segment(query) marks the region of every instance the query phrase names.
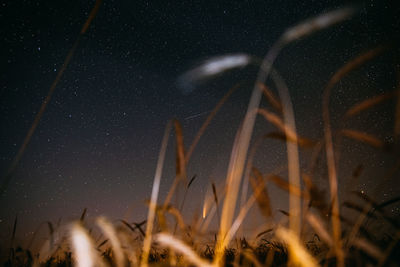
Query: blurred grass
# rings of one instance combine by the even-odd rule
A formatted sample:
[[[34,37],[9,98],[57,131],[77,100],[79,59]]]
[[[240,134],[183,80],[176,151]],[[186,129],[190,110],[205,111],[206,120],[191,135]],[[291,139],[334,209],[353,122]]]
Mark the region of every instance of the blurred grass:
[[[147,220],[138,223],[121,220],[112,222],[103,217],[97,219],[93,225],[86,222],[86,208],[78,221],[65,225],[54,225],[48,221],[49,237],[41,251],[36,254],[15,244],[18,222],[16,217],[9,247],[2,250],[4,266],[192,266],[368,266],[396,266],[400,261],[400,220],[384,209],[400,201],[398,196],[380,203],[364,192],[354,191],[359,201],[339,199],[337,174],[338,164],[335,143],[342,138],[348,138],[357,143],[373,147],[377,151],[390,154],[398,164],[389,171],[383,181],[388,182],[398,171],[400,164],[398,147],[363,130],[344,128],[342,123],[338,129],[333,129],[330,121],[331,111],[328,105],[335,86],[343,77],[389,50],[391,46],[380,46],[360,54],[334,73],[322,93],[323,101],[324,134],[317,140],[301,136],[296,131],[295,118],[287,86],[277,71],[272,68],[273,61],[287,44],[350,17],[356,10],[343,8],[313,18],[288,29],[270,50],[262,62],[246,115],[237,133],[233,148],[225,186],[218,186],[211,181],[212,194],[206,195],[202,212],[190,223],[186,222],[182,212],[196,174],[189,180],[187,176],[187,166],[198,142],[215,115],[238,87],[229,90],[209,115],[186,152],[183,129],[178,120],[172,120],[167,124],[161,147],[154,178],[152,194],[148,203],[149,211]],[[275,173],[262,173],[258,167],[253,165],[255,151],[264,139],[280,140],[286,145],[288,161],[288,180]],[[363,100],[348,108],[342,117],[344,122],[391,99],[395,100],[393,133],[386,134],[399,137],[399,106],[400,86],[393,91]],[[176,175],[166,198],[161,205],[158,196],[168,141],[171,129],[175,129]],[[258,207],[267,225],[250,239],[237,234],[250,209],[255,203]],[[317,159],[326,152],[326,165],[329,195],[316,185],[313,171],[318,164]],[[257,114],[275,127],[276,131],[266,133],[248,150]],[[289,210],[276,209],[268,191],[272,183],[290,197]],[[311,150],[315,153],[307,170],[299,165],[299,150]],[[387,224],[388,235],[383,236],[375,232],[373,225]],[[218,218],[219,227],[217,232],[209,231],[209,225],[214,216]],[[269,75],[275,84],[279,97],[265,84]],[[184,195],[180,202],[172,203],[171,199],[182,188]],[[348,219],[343,213],[343,209],[352,209],[357,216]],[[353,177],[359,177],[364,168],[360,165],[354,168]],[[276,221],[276,212],[288,217],[288,223],[284,220]],[[97,226],[102,234],[99,238],[94,238],[93,226]],[[214,59],[229,63],[229,56]],[[247,196],[248,183],[253,193]],[[241,191],[241,201],[237,205],[237,199]],[[260,107],[260,101],[265,101],[265,107]],[[228,71],[223,65],[220,73]],[[55,234],[63,236],[55,240]],[[211,60],[206,64],[216,63]]]

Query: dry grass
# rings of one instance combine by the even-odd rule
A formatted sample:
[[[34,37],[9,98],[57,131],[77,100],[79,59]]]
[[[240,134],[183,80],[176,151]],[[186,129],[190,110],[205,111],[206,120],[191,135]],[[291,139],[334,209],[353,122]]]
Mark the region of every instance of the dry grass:
[[[385,207],[399,201],[398,197],[382,203],[375,201],[371,196],[357,192],[353,194],[362,202],[342,201],[338,197],[337,159],[334,143],[336,137],[346,137],[358,143],[363,143],[380,150],[385,147],[384,141],[364,131],[345,128],[331,130],[329,102],[335,85],[345,76],[386,51],[388,47],[380,47],[370,50],[351,60],[336,72],[328,82],[323,92],[323,106],[324,132],[320,140],[313,140],[299,135],[296,130],[295,117],[287,85],[272,65],[281,50],[289,43],[347,19],[354,13],[354,9],[344,8],[313,18],[288,29],[272,47],[262,62],[245,117],[236,135],[224,187],[219,187],[212,181],[209,196],[204,200],[203,214],[188,225],[182,212],[187,195],[196,175],[188,183],[187,170],[188,162],[204,132],[222,106],[234,92],[237,86],[229,90],[206,119],[186,152],[182,127],[178,120],[172,120],[167,124],[159,153],[148,210],[147,220],[139,223],[130,223],[124,220],[113,223],[102,217],[96,220],[102,235],[97,241],[85,225],[86,208],[82,214],[80,220],[70,225],[64,238],[54,241],[54,235],[62,233],[63,228],[48,221],[49,235],[48,246],[45,250],[46,258],[33,257],[30,251],[15,247],[14,241],[17,225],[15,218],[9,254],[4,266],[70,266],[74,263],[78,266],[193,266],[335,266],[375,264],[381,266],[399,263],[400,243],[400,222],[385,211]],[[287,180],[276,173],[262,173],[253,163],[256,150],[267,137],[284,141],[287,153]],[[400,127],[399,118],[400,95],[397,90],[361,101],[348,108],[342,120],[348,120],[392,98],[396,98],[394,134],[398,136]],[[165,201],[159,201],[160,185],[170,132],[175,129],[176,173]],[[241,238],[237,234],[250,209],[257,205],[266,222],[252,240]],[[325,152],[329,197],[328,202],[323,191],[314,183],[313,171],[318,163],[316,159]],[[275,132],[265,134],[250,147],[255,121],[259,114],[265,119],[262,123],[268,123],[277,128]],[[369,221],[381,220],[388,223],[395,234],[387,240],[378,239],[370,229]],[[272,185],[289,196],[289,211],[276,209],[268,191]],[[300,149],[314,149],[314,154],[309,169],[303,169],[300,165]],[[221,73],[233,67],[229,56],[209,60],[206,64],[218,63]],[[219,226],[213,240],[205,238],[214,215],[218,220]],[[175,207],[170,200],[180,187],[185,191],[182,202]],[[341,208],[353,210],[358,216],[357,220],[346,219],[343,215]],[[278,98],[266,84],[267,78],[271,78],[278,90]],[[360,165],[355,168],[353,177],[358,178],[364,168]],[[263,96],[275,113],[260,105]],[[398,165],[387,173],[386,179],[392,177],[398,170]],[[251,186],[253,193],[247,197],[248,182]],[[277,216],[279,212],[285,215],[283,220],[277,221]],[[246,56],[246,64],[250,64],[253,57]],[[315,234],[309,240],[306,229]],[[194,72],[188,72],[192,78],[202,67]],[[239,206],[237,202],[240,192],[242,193]],[[85,30],[93,15],[84,26]],[[208,73],[201,72],[202,77]],[[345,224],[352,225],[346,229]],[[210,75],[217,74],[214,70]]]

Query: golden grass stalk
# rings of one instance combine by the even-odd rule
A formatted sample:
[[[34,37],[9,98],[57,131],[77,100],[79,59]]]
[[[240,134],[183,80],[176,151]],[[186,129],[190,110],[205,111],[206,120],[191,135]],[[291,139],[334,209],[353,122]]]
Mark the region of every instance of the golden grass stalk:
[[[325,193],[322,189],[321,191],[317,186],[315,186],[311,179],[311,177],[307,174],[303,174],[302,176],[307,192],[309,199],[310,202],[308,204],[310,208],[312,206],[318,209],[320,213],[321,213],[325,216],[328,215],[329,207],[328,203],[326,203],[325,198]]]
[[[168,206],[167,210],[166,211],[175,217],[176,221],[181,230],[184,230],[186,227],[186,225],[184,221],[183,217],[180,212],[179,210],[172,206]]]
[[[300,169],[298,147],[294,114],[293,108],[290,97],[288,88],[285,82],[276,71],[272,69],[272,77],[278,89],[279,94],[283,107],[284,129],[285,136],[293,136],[286,139],[288,166],[288,172],[289,184],[295,188],[299,188],[301,192],[300,175]],[[289,226],[292,231],[300,237],[301,225],[301,197],[291,193],[289,196]],[[297,140],[294,142],[290,142],[289,139]]]
[[[201,137],[212,120],[221,108],[223,105],[232,94],[235,91],[239,88],[240,84],[233,86],[222,98],[217,104],[208,116],[200,128],[192,142],[185,156],[185,160],[186,164],[188,163],[193,152]]]
[[[318,262],[313,256],[309,254],[306,248],[302,245],[300,240],[297,234],[288,229],[280,227],[276,231],[277,237],[283,240],[288,246],[288,251],[292,262],[295,266],[299,266],[310,267],[319,266]]]
[[[164,209],[165,207],[166,209],[171,201],[171,200],[174,195],[176,189],[180,181],[181,181],[177,175],[174,180],[172,185],[171,186],[165,199],[163,205]]]
[[[253,112],[258,108],[261,98],[261,90],[255,85],[242,126],[237,134],[232,151],[226,180],[226,195],[223,206],[220,226],[218,236],[218,242],[216,246],[216,251],[214,260],[214,264],[221,265],[225,249],[225,240],[228,230],[230,229],[235,209],[238,192],[240,186],[248,149],[255,121],[256,114]],[[256,84],[260,83],[264,83],[274,60],[283,46],[283,45],[279,40],[271,49],[268,53],[261,66],[260,72],[259,72]]]
[[[121,245],[120,241],[114,228],[112,224],[104,217],[98,217],[96,221],[99,226],[105,235],[110,241],[115,257],[116,265],[118,267],[124,267],[125,265],[125,258]]]
[[[272,210],[271,208],[269,195],[263,179],[262,175],[258,169],[254,168],[253,167],[253,171],[254,177],[250,177],[250,183],[251,185],[256,198],[257,203],[260,210],[263,215],[268,218],[272,215]]]
[[[274,94],[265,84],[261,83],[258,84],[258,85],[261,89],[263,94],[268,101],[272,106],[274,108],[280,113],[282,113],[282,105],[281,103]]]
[[[245,204],[241,209],[237,217],[232,224],[232,225],[227,233],[226,237],[224,239],[222,244],[225,248],[229,243],[233,238],[246,216],[248,212],[254,203],[256,199],[256,195],[260,193],[259,189],[257,192],[251,196]]]
[[[176,174],[178,178],[182,179],[185,183],[186,186],[186,169],[185,156],[184,147],[183,136],[182,127],[178,120],[173,120],[174,126],[175,126],[176,142]]]
[[[261,237],[261,236],[270,232],[273,231],[273,228],[272,228],[265,230],[257,234],[256,237],[257,238]]]
[[[183,209],[186,199],[190,187],[197,177],[197,175],[194,175],[190,180],[187,185],[185,189],[185,191],[181,204],[179,208],[179,211],[182,212],[183,210]]]
[[[214,266],[207,261],[203,259],[194,252],[193,249],[180,240],[171,235],[167,233],[160,233],[156,235],[155,234],[154,240],[164,246],[166,246],[172,249],[178,253],[180,253],[191,263],[197,266],[208,267]]]
[[[327,245],[331,247],[333,245],[333,241],[330,235],[327,231],[321,219],[320,219],[311,213],[309,213],[306,215],[306,219],[319,236]]]
[[[385,143],[376,137],[370,134],[356,130],[350,129],[342,129],[339,133],[346,137],[356,140],[360,142],[365,143],[376,148],[383,148]]]
[[[298,146],[304,148],[308,148],[313,147],[316,143],[316,142],[308,138],[302,137],[301,138],[298,134],[289,136],[284,133],[280,132],[271,132],[267,134],[266,133],[265,137],[279,140],[287,142],[297,143]]]
[[[253,164],[253,160],[257,151],[258,147],[260,146],[262,142],[267,136],[263,135],[265,136],[260,137],[257,139],[255,141],[251,148],[250,147],[248,158],[245,169],[243,181],[241,196],[240,203],[240,207],[244,205],[246,203],[247,199],[248,189],[250,176],[251,174]],[[240,234],[242,234],[241,231]]]
[[[384,257],[384,254],[378,247],[364,239],[360,237],[357,237],[352,243],[354,246],[362,250],[372,257],[378,260]]]
[[[74,223],[71,228],[71,235],[72,247],[75,257],[75,263],[77,267],[101,267],[106,266],[98,254],[97,250],[96,250],[92,240],[88,234],[83,226],[79,223]]]
[[[398,94],[398,90],[394,91],[393,91],[379,95],[370,98],[362,101],[354,105],[350,108],[348,109],[344,115],[344,118],[347,119],[358,114],[363,111],[375,106],[383,102],[392,98]]]
[[[288,193],[297,197],[309,198],[308,194],[307,193],[303,191],[297,186],[295,186],[288,182],[284,180],[284,179],[277,175],[269,175],[268,177],[267,175],[267,180],[272,182],[280,188],[288,192],[290,192]]]
[[[259,109],[258,112],[261,115],[268,121],[270,122],[283,132],[286,137],[285,140],[289,139],[291,141],[294,143],[298,143],[298,138],[296,132],[289,127],[275,114],[266,110],[267,109]]]
[[[269,75],[274,61],[284,46],[291,42],[318,30],[328,27],[333,24],[348,18],[354,13],[354,9],[348,8],[342,8],[316,17],[299,24],[286,30],[282,36],[270,49],[262,62],[250,100],[243,124],[239,133],[237,141],[235,140],[231,155],[226,182],[226,195],[223,207],[221,221],[218,236],[218,242],[216,248],[215,264],[221,264],[225,247],[223,246],[225,238],[231,223],[236,206],[237,196],[241,182],[244,166],[249,145],[254,126],[256,114],[254,112],[258,109],[262,93],[257,84],[264,84]],[[293,146],[288,146],[288,155],[295,155]],[[299,225],[295,226],[296,217],[291,224],[293,228],[299,228]],[[289,173],[291,173],[298,167],[294,166],[290,167]],[[289,201],[294,205],[299,206],[293,201]]]
[[[291,42],[298,39],[302,38],[315,32],[331,26],[338,23],[343,21],[351,17],[355,13],[355,9],[350,7],[347,7],[335,10],[334,10],[307,20],[292,27],[287,30],[281,38],[287,42]]]
[[[261,267],[263,266],[256,257],[253,252],[249,249],[244,249],[242,253],[244,257],[249,259],[251,263],[253,263],[255,267]]]
[[[168,139],[171,128],[172,122],[175,128],[176,138],[176,176],[172,185],[164,202],[163,209],[166,209],[179,182],[182,181],[187,188],[186,173],[186,169],[185,154],[184,149],[182,128],[180,123],[176,120],[172,120],[166,127],[158,159],[155,177],[154,178],[152,193],[151,198],[149,205],[149,210],[147,222],[146,233],[145,238],[143,244],[143,252],[141,260],[141,266],[148,266],[148,259],[151,246],[152,239],[152,233],[154,221],[155,216],[157,208],[157,201],[163,165],[164,165],[165,155],[168,142]],[[165,222],[164,218],[163,211],[159,211],[158,215],[162,222]],[[163,223],[161,224],[165,226],[167,224]]]
[[[176,176],[164,202],[163,207],[166,208],[169,204],[172,198],[179,183],[181,181],[184,186],[186,189],[188,185],[187,183],[186,168],[186,164],[184,148],[183,137],[182,127],[178,120],[175,119],[172,121],[175,129],[176,137]]]
[[[147,220],[146,230],[146,234],[143,243],[143,251],[141,261],[141,266],[148,266],[148,260],[152,239],[152,233],[155,216],[156,211],[158,194],[159,190],[161,177],[163,168],[168,140],[171,128],[171,123],[169,122],[166,127],[162,141],[158,159],[152,190],[151,199],[149,205],[149,210]]]
[[[365,206],[362,213],[361,213],[359,217],[355,223],[352,223],[353,227],[349,234],[348,234],[346,238],[347,242],[351,243],[351,241],[355,239],[364,221],[368,214],[368,211],[372,208],[373,204],[369,201]],[[383,185],[387,183],[388,179],[397,173],[397,172],[400,168],[400,160],[397,160],[392,168],[384,174],[381,180],[383,181],[379,184],[379,185],[375,187],[375,192],[378,192],[378,190],[381,190]],[[392,200],[388,201],[390,202],[382,203],[375,208],[379,210],[384,206],[381,206],[387,203],[392,203]],[[397,227],[396,224],[395,227]]]
[[[184,94],[190,93],[195,87],[189,83],[202,81],[222,74],[233,69],[238,68],[244,67],[252,63],[253,59],[250,55],[239,53],[237,54],[229,54],[220,56],[216,56],[208,59],[203,62],[198,66],[188,71],[182,75],[178,79],[178,83],[182,88]]]
[[[329,108],[330,97],[333,86],[338,82],[347,74],[353,70],[359,67],[366,62],[372,59],[384,51],[387,47],[378,47],[360,55],[349,62],[342,67],[333,75],[324,89],[323,98],[323,106],[324,134],[325,146],[328,171],[330,194],[332,206],[332,224],[334,245],[339,267],[344,266],[344,255],[342,249],[341,230],[339,209],[338,190],[335,155],[334,156],[333,141],[330,121]]]

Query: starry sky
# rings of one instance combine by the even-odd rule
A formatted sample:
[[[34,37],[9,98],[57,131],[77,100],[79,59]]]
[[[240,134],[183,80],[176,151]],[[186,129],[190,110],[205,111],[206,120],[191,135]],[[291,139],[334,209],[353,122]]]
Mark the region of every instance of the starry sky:
[[[53,95],[1,199],[0,218],[1,239],[6,240],[11,235],[13,220],[18,216],[18,235],[21,240],[29,239],[35,229],[44,222],[68,221],[79,217],[83,209],[87,207],[89,216],[105,215],[115,219],[125,218],[131,221],[140,221],[146,218],[145,200],[149,198],[159,150],[165,126],[170,119],[176,118],[182,123],[185,145],[189,145],[204,120],[217,103],[231,87],[240,84],[215,118],[198,145],[188,166],[188,176],[198,175],[186,205],[189,215],[200,210],[204,196],[212,181],[222,186],[235,134],[245,112],[257,71],[255,66],[231,72],[198,85],[191,94],[184,94],[177,81],[178,77],[207,58],[225,54],[246,53],[261,59],[285,29],[304,19],[342,6],[346,1],[267,1],[106,1],[102,3],[87,32],[82,36],[70,62],[57,85]],[[1,1],[0,12],[1,59],[0,64],[0,174],[3,179],[68,53],[77,39],[95,1],[18,1]],[[321,100],[323,87],[336,70],[355,56],[377,46],[398,41],[399,26],[393,1],[366,1],[355,3],[359,10],[352,19],[290,45],[282,51],[275,65],[288,84],[294,107],[298,132],[315,140],[322,137]],[[335,89],[331,100],[333,128],[348,107],[366,98],[394,90],[396,85],[395,65],[399,66],[398,55],[393,49],[348,76]],[[350,185],[370,193],[382,174],[393,165],[394,156],[347,140],[342,143],[342,161],[340,188]],[[354,119],[350,125],[377,135],[389,142],[393,137],[394,101]],[[281,142],[265,142],[257,155],[255,164],[265,172],[271,172],[285,165],[285,150]],[[160,195],[162,200],[174,178],[175,158],[172,137],[168,150]],[[398,181],[390,180],[375,197],[381,201],[400,194]],[[368,168],[358,180],[349,181],[348,175],[362,161]],[[272,126],[259,119],[253,136],[273,130]],[[273,189],[270,196],[283,204],[281,191]],[[301,156],[309,157],[310,152],[305,151]],[[321,177],[317,182],[324,185]]]

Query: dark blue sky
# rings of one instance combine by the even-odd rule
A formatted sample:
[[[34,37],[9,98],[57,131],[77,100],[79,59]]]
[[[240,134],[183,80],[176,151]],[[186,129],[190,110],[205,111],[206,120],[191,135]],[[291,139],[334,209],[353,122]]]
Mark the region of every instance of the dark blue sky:
[[[177,1],[104,1],[86,33],[82,37],[70,63],[56,88],[53,96],[1,200],[0,219],[1,239],[9,237],[14,218],[18,214],[20,239],[29,238],[36,227],[44,221],[56,221],[61,217],[64,222],[78,217],[84,208],[88,208],[89,217],[104,214],[114,219],[125,218],[139,222],[146,217],[144,202],[150,195],[158,152],[165,125],[172,118],[178,118],[183,125],[185,144],[189,145],[207,114],[230,88],[238,82],[242,84],[222,109],[200,143],[188,168],[189,176],[197,174],[198,178],[193,187],[193,194],[186,206],[192,212],[200,208],[204,194],[212,181],[222,185],[235,133],[244,114],[256,72],[254,67],[231,73],[204,84],[188,95],[182,94],[176,83],[178,77],[199,62],[212,56],[231,53],[246,53],[262,58],[284,30],[302,20],[341,6],[339,1],[231,1],[223,2]],[[65,58],[75,41],[95,1],[2,1],[0,13],[1,36],[0,95],[0,172],[2,176],[6,173]],[[293,100],[299,132],[316,139],[322,136],[321,115],[321,90],[335,70],[355,56],[378,45],[393,42],[399,26],[395,16],[396,11],[391,1],[366,1],[359,4],[359,12],[350,20],[287,47],[277,60],[276,66],[288,83]],[[391,51],[355,73],[343,82],[333,97],[332,104],[338,115],[353,104],[368,97],[392,90],[396,84],[394,66],[399,63],[395,52]],[[360,145],[349,146],[344,149],[351,155],[361,154],[344,163],[346,171],[351,171],[361,159],[370,161],[377,165],[355,186],[367,189],[377,183],[372,174],[381,172],[390,165],[392,158]],[[393,122],[394,103],[388,102],[388,108],[375,111],[354,124],[383,136],[389,135]],[[282,143],[273,142],[264,146],[265,153],[260,153],[256,162],[263,171],[270,172],[286,162]],[[160,196],[165,195],[174,177],[174,148],[170,145]],[[260,120],[255,136],[274,128]],[[399,192],[389,186],[384,193],[388,198]],[[272,195],[282,201],[281,192],[274,188]]]

